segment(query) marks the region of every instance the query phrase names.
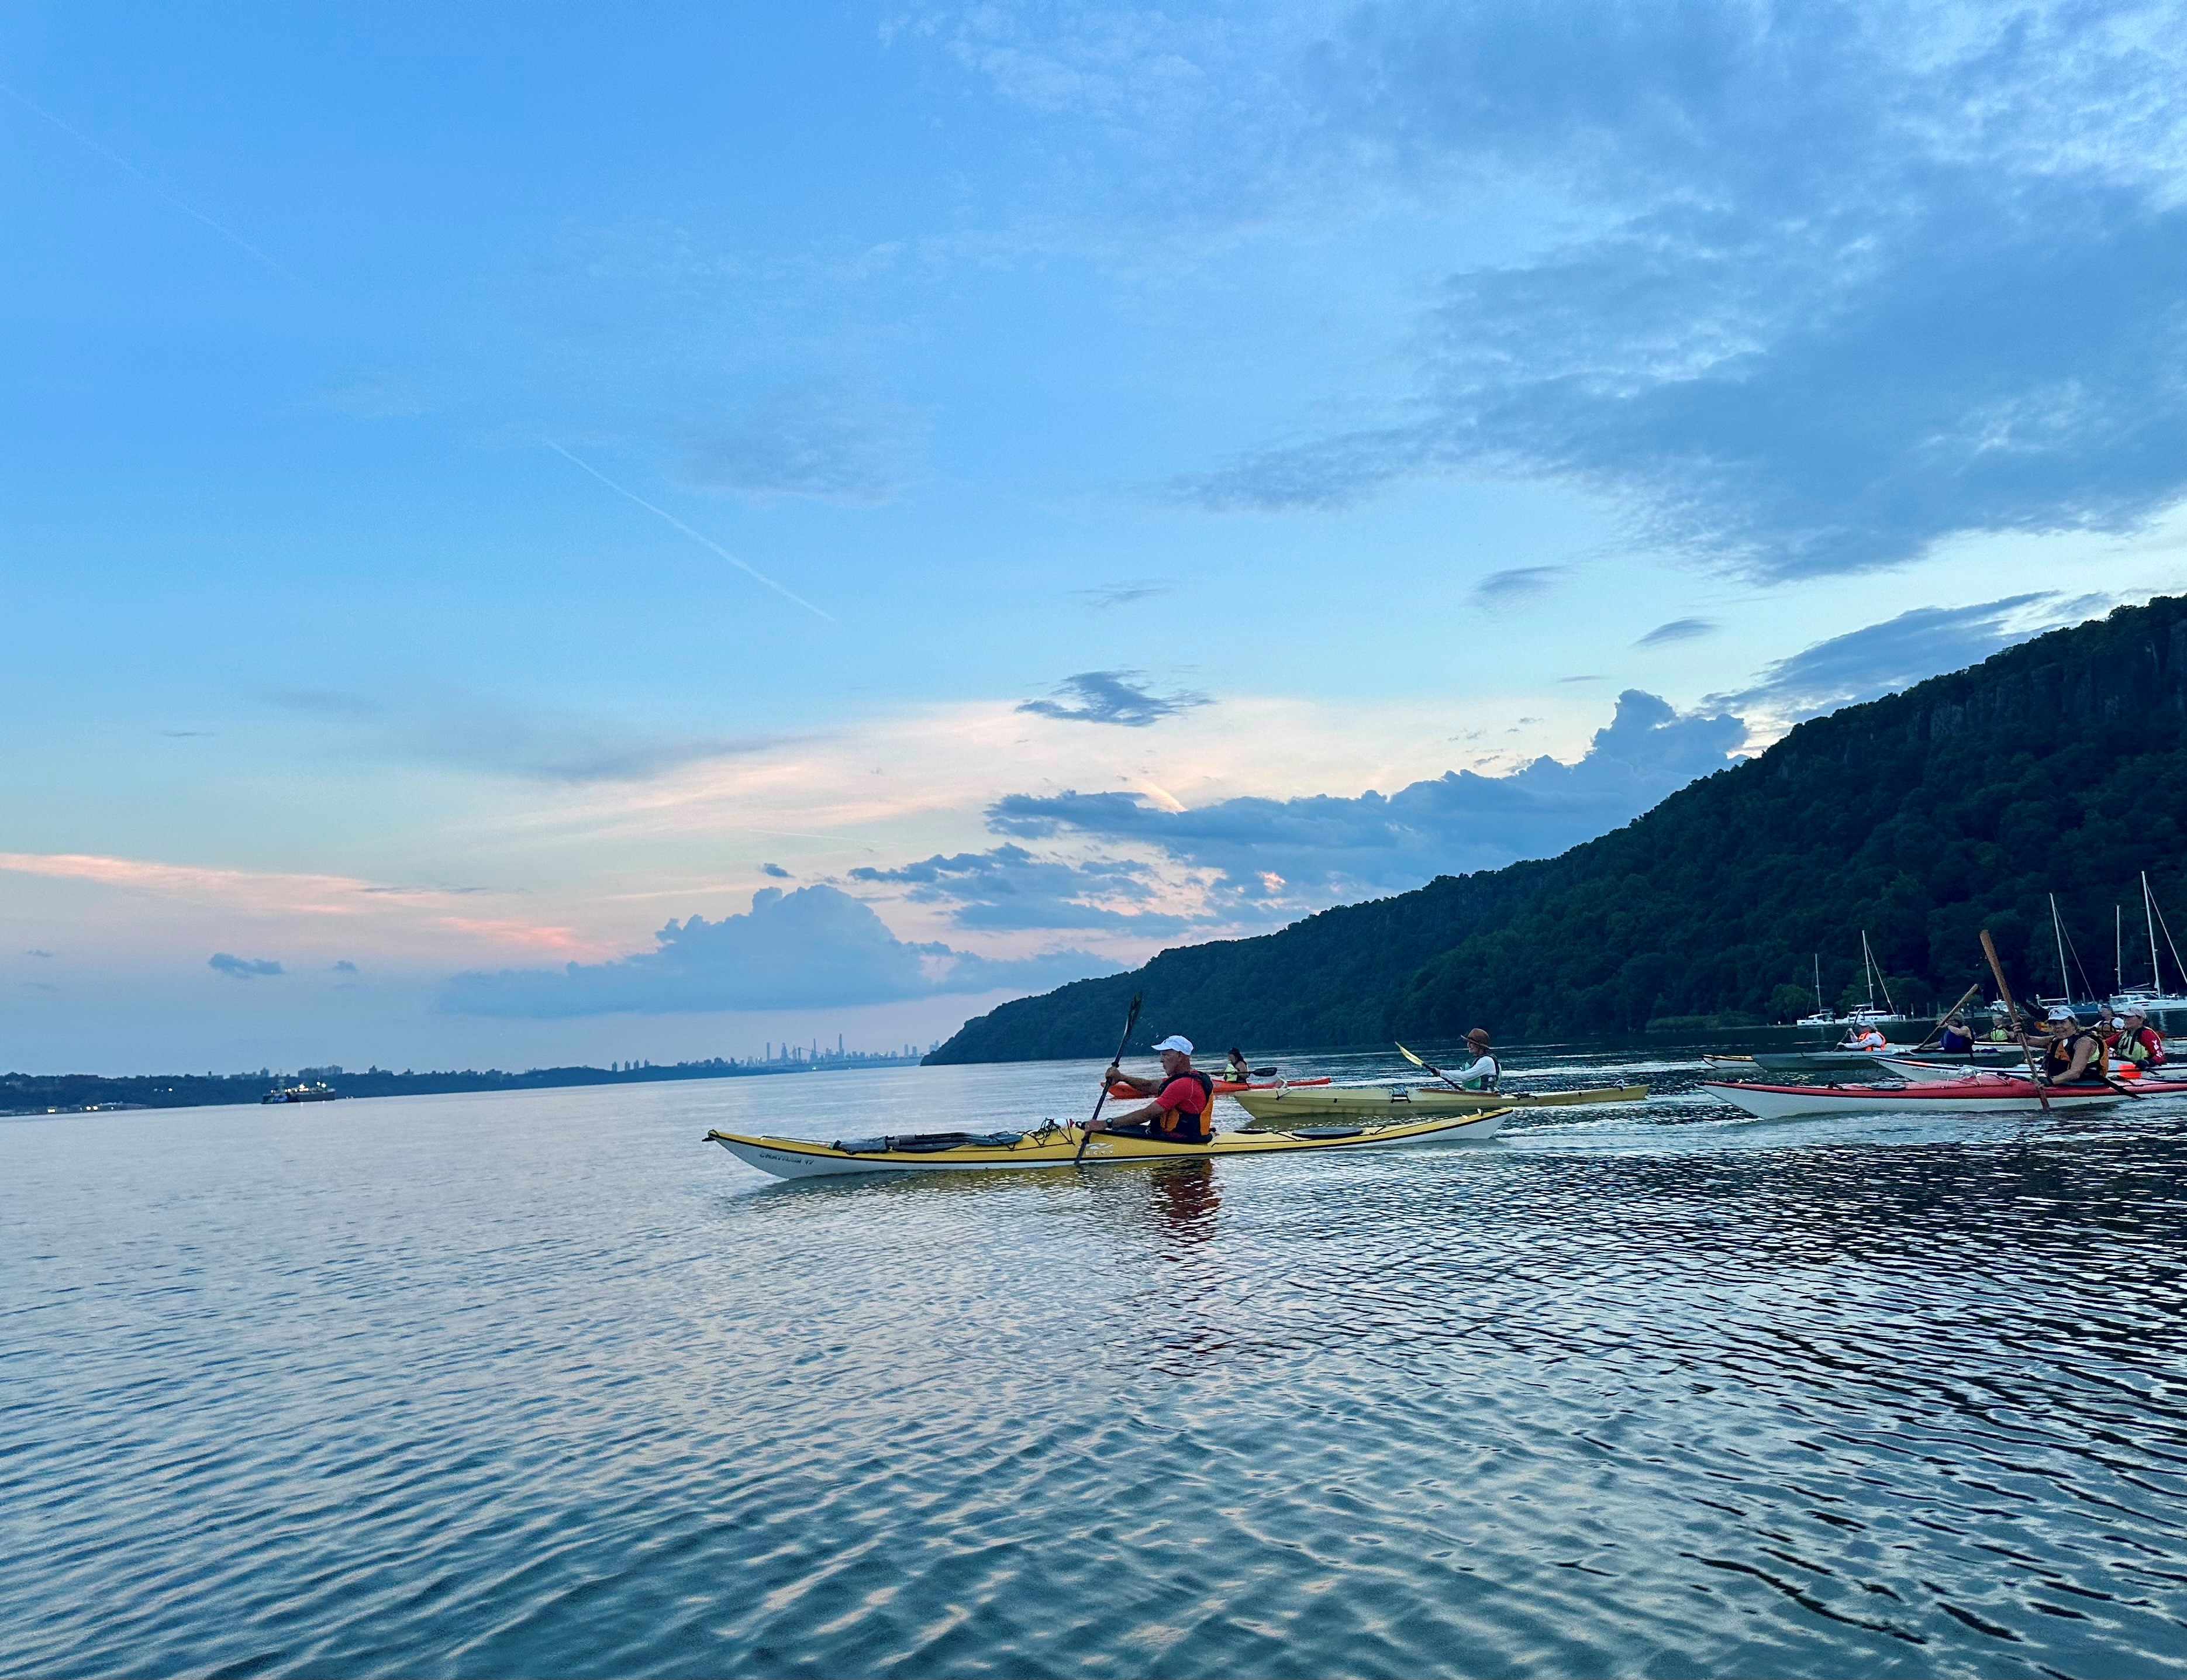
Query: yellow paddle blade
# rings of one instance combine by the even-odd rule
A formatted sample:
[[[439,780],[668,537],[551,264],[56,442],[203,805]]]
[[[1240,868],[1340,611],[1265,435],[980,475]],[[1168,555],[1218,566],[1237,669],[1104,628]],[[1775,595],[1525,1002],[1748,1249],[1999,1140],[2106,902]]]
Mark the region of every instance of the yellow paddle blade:
[[[1423,1059],[1400,1042],[1395,1045],[1404,1057],[1414,1064],[1425,1069],[1430,1066]]]

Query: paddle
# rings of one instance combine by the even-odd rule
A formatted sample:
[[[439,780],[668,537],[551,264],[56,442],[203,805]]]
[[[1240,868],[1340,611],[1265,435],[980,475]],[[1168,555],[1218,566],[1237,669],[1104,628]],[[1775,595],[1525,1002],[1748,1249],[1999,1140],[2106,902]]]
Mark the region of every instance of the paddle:
[[[1979,990],[1979,981],[1967,988],[1959,999],[1939,1017],[1936,1025],[1914,1049],[1916,1054],[1927,1048],[1931,1041],[1941,1036],[1945,1022],[1955,1015],[1969,999],[1974,997]]]
[[[1073,1166],[1079,1165],[1093,1132],[1093,1122],[1097,1120],[1109,1094],[1108,1082],[1105,1076],[1095,1107],[1084,1131],[1073,1158]],[[1141,1006],[1141,994],[1135,992],[1131,1000],[1122,1035],[1110,1065],[1115,1065],[1125,1053]]]
[[[1989,931],[1985,928],[1980,931],[1980,942],[2002,997],[2007,1007],[2009,1021],[2015,1037],[2021,1043],[2025,1061],[2042,1109],[2047,1115],[2051,1110],[2043,1079],[2035,1066],[2032,1051],[2021,1030],[2019,1013],[2005,979]]]
[[[1444,1082],[1456,1090],[1465,1091],[1466,1087],[1438,1068],[1429,1063],[1400,1042],[1395,1045],[1408,1059]]]

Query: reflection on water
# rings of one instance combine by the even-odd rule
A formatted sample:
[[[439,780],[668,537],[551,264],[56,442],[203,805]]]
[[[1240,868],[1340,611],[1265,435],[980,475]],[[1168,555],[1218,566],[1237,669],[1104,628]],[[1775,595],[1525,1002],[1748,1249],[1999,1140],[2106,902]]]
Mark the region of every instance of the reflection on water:
[[[2186,1672],[2187,1103],[2169,1099],[2068,1116],[1752,1122],[1693,1091],[1699,1063],[1650,1048],[1644,1107],[1527,1113],[1495,1144],[1409,1152],[775,1185],[697,1140],[709,1126],[818,1137],[1082,1113],[1094,1067],[930,1070],[345,1104],[308,1115],[234,1110],[1,1125],[0,1670],[45,1672],[964,1674],[2161,1674]],[[1600,1083],[1639,1055],[1515,1054],[1531,1085]],[[1347,1057],[1321,1063],[1344,1077],[1395,1070]]]

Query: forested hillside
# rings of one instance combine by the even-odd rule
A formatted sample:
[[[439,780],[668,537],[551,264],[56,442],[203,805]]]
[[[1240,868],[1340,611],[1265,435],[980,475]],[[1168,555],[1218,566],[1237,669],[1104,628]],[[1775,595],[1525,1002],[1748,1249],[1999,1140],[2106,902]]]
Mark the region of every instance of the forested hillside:
[[[2090,982],[2111,987],[2113,905],[2139,915],[2138,871],[2148,870],[2160,901],[2187,911],[2187,598],[2166,598],[2020,645],[1970,669],[1799,726],[1762,756],[1684,788],[1635,822],[1550,860],[1436,881],[1410,894],[1321,913],[1269,936],[1165,951],[1142,969],[1012,1003],[970,1023],[927,1059],[954,1063],[1106,1054],[1133,991],[1146,996],[1142,1033],[1183,1031],[1212,1046],[1273,1048],[1451,1036],[1481,1024],[1504,1038],[1639,1030],[1684,1016],[1779,1020],[1812,1008],[1812,952],[1834,1001],[1857,985],[1863,928],[1905,1003],[1954,996],[1982,970],[1976,930],[1991,928],[2017,986],[2059,990],[2046,894],[2055,892]],[[2128,940],[2127,979],[2147,980],[2146,947]]]

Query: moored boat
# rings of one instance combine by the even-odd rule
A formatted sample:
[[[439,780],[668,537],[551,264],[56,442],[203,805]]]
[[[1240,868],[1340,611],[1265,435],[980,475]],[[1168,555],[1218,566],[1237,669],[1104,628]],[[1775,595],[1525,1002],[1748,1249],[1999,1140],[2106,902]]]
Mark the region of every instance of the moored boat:
[[[1498,1111],[1427,1116],[1402,1125],[1330,1125],[1294,1132],[1233,1132],[1218,1133],[1207,1143],[1184,1143],[1099,1131],[1088,1140],[1077,1124],[1051,1125],[1031,1132],[943,1133],[852,1139],[829,1143],[710,1131],[706,1137],[756,1168],[784,1178],[878,1172],[1009,1170],[1128,1164],[1485,1141],[1496,1136],[1504,1116]]]
[[[279,1087],[269,1092],[260,1099],[261,1104],[312,1103],[338,1099],[340,1094],[321,1081],[309,1085],[300,1083],[293,1087]]]
[[[1552,1106],[1571,1106],[1644,1100],[1648,1094],[1645,1086],[1630,1085],[1566,1091],[1528,1092],[1505,1090],[1475,1092],[1428,1087],[1333,1087],[1309,1090],[1251,1091],[1236,1093],[1235,1099],[1253,1118],[1255,1129],[1279,1128],[1329,1120],[1371,1120],[1386,1124],[1414,1115],[1442,1115]]]
[[[1985,1070],[1955,1079],[1897,1084],[1774,1085],[1739,1082],[1704,1082],[1700,1087],[1761,1119],[1779,1119],[1859,1112],[2041,1112],[2045,1105],[2029,1080]],[[2091,1107],[2130,1100],[2129,1093],[2103,1084],[2046,1087],[2049,1110]],[[2187,1091],[2187,1082],[2142,1081],[2134,1087],[2134,1094],[2156,1096]]]

